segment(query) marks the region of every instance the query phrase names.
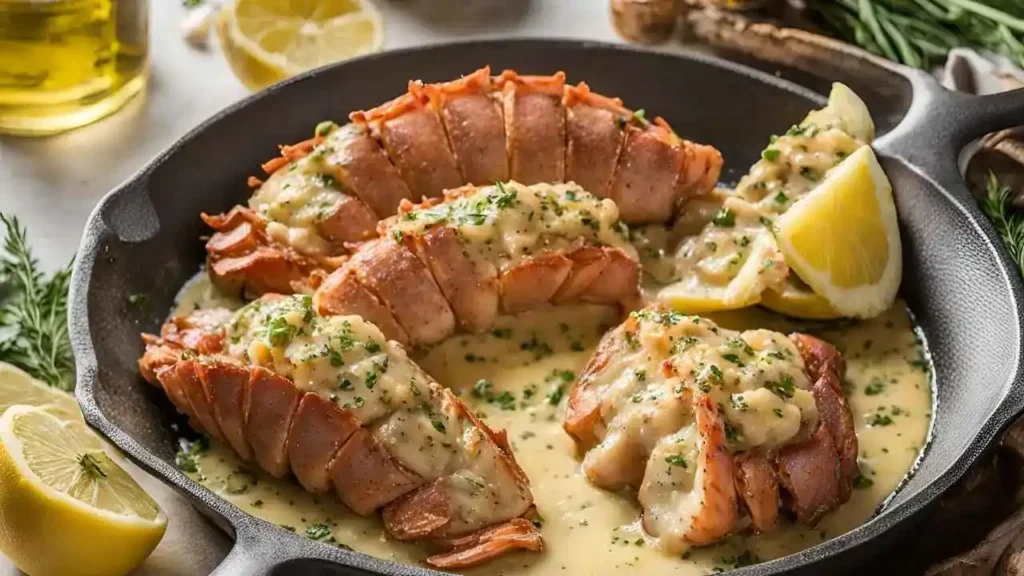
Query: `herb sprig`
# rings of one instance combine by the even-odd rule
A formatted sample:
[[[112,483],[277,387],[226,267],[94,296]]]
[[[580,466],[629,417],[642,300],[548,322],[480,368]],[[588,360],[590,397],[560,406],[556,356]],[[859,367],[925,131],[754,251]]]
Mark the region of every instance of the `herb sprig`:
[[[943,62],[951,49],[960,46],[983,48],[1006,56],[1024,67],[1024,6],[1016,0],[813,0],[807,6],[817,14],[830,32],[875,54],[910,66],[927,69]]]
[[[1003,240],[1006,247],[1022,275],[1024,275],[1024,216],[1014,212],[1010,204],[1011,189],[1000,184],[994,174],[990,172],[985,196],[981,203],[982,210],[991,221]]]
[[[0,360],[15,365],[51,386],[66,390],[74,389],[74,363],[68,335],[67,320],[68,290],[71,273],[71,263],[47,278],[42,272],[28,245],[26,230],[16,217],[0,214],[0,219],[5,229],[3,245],[0,249]]]

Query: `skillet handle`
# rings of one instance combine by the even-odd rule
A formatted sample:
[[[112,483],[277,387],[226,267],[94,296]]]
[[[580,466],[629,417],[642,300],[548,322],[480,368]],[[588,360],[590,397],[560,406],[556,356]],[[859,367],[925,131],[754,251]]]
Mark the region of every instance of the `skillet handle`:
[[[1024,124],[1024,88],[991,95],[977,96],[946,90],[930,75],[922,71],[904,69],[900,72],[909,80],[913,88],[913,99],[907,114],[897,127],[875,141],[873,145],[881,154],[902,159],[944,189],[961,191],[969,196],[958,167],[958,158],[962,149],[973,140],[992,132]]]

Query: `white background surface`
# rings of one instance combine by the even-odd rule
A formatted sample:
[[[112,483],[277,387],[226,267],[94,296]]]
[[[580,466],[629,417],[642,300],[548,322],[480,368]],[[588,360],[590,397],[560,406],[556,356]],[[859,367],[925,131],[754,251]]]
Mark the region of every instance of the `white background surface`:
[[[58,268],[74,255],[87,216],[101,197],[138,170],[155,155],[209,116],[249,93],[230,72],[215,43],[205,52],[191,48],[180,38],[179,26],[185,11],[179,0],[151,0],[150,37],[152,73],[147,93],[116,114],[94,125],[48,139],[21,139],[0,136],[0,211],[17,216],[27,225],[32,246],[47,269]],[[499,35],[569,37],[618,42],[609,22],[607,0],[378,0],[385,24],[385,48],[411,46],[459,38]],[[154,496],[169,517],[168,533],[139,574],[188,575],[209,573],[226,554],[231,540],[207,523],[184,499],[156,480],[134,468],[136,478]],[[0,556],[0,576],[19,573]]]

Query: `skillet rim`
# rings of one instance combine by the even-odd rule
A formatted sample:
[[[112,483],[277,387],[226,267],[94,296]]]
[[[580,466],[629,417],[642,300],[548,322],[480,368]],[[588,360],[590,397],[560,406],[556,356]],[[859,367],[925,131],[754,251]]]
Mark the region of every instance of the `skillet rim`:
[[[532,37],[509,39],[488,37],[450,42],[442,42],[381,52],[311,70],[233,103],[187,132],[100,200],[86,222],[71,279],[68,316],[69,333],[76,362],[76,395],[87,424],[123,451],[127,457],[149,473],[189,498],[190,502],[219,527],[235,536],[235,543],[222,567],[242,548],[263,548],[260,558],[273,564],[303,558],[333,561],[345,566],[386,574],[440,574],[430,569],[384,560],[315,543],[294,534],[275,548],[255,536],[269,533],[279,538],[289,533],[277,525],[244,512],[155,455],[107,418],[97,403],[94,392],[99,369],[89,321],[88,304],[94,262],[99,256],[100,242],[113,232],[102,222],[101,213],[119,197],[146,193],[145,181],[158,166],[219,122],[260,100],[303,82],[313,88],[318,77],[356,62],[386,60],[394,56],[445,49],[504,45],[514,52],[518,46],[540,45],[552,50],[591,50],[624,52],[638,58],[655,57],[688,60],[713,69],[739,75],[813,101],[825,102],[821,94],[759,70],[687,49],[671,52],[583,39]],[[1024,408],[1024,386],[1020,368],[1021,351],[1018,346],[1006,392],[957,459],[916,492],[894,507],[886,507],[859,527],[793,554],[734,571],[743,576],[774,574],[809,566],[833,556],[851,553],[892,535],[899,525],[909,522],[961,478],[992,443],[998,433]],[[902,164],[939,191],[982,236],[986,248],[995,258],[1000,276],[1018,313],[1014,335],[1020,343],[1024,287],[1010,266],[1009,257],[996,247],[997,234],[975,203],[967,203],[918,166],[897,154],[880,151],[880,155]],[[927,443],[917,461],[928,459]],[[911,82],[915,91],[913,109],[920,87],[917,82]],[[897,67],[895,71],[909,80],[908,74]]]

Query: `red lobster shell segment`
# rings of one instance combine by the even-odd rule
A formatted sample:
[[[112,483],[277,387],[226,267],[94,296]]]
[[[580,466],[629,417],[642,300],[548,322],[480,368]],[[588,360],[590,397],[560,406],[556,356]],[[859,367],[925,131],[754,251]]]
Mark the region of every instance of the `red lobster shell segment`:
[[[283,290],[269,277],[272,271],[298,275],[308,272],[292,260],[310,256],[320,272],[334,271],[339,256],[348,255],[353,245],[375,236],[374,223],[394,214],[401,201],[440,197],[444,191],[466,185],[487,185],[511,180],[525,184],[574,182],[595,196],[615,200],[625,224],[668,223],[689,197],[711,191],[719,175],[723,159],[716,149],[679,138],[661,117],[649,122],[642,112],[626,109],[620,100],[595,94],[585,83],[569,87],[562,72],[549,76],[526,76],[509,70],[495,76],[485,67],[455,81],[427,84],[412,80],[406,93],[375,108],[351,113],[351,123],[340,127],[325,121],[311,139],[281,149],[281,156],[262,165],[269,177],[265,183],[251,177],[250,184],[256,187],[245,219],[207,217],[217,236],[251,237],[228,254],[218,247],[227,240],[218,239],[209,246],[211,275],[220,283],[239,283],[253,295]],[[257,235],[232,230],[245,223],[262,231]]]
[[[857,442],[851,412],[839,382],[845,367],[841,356],[829,343],[805,334],[784,335],[766,330],[735,332],[719,328],[708,320],[651,307],[632,314],[626,322],[608,333],[572,388],[563,425],[584,455],[583,468],[592,484],[614,490],[628,485],[637,489],[645,528],[673,551],[713,543],[743,528],[746,520],[755,532],[774,530],[782,512],[810,526],[848,500],[857,474]]]
[[[144,335],[147,350],[138,363],[147,381],[161,388],[178,410],[187,415],[193,427],[226,444],[244,460],[254,463],[273,477],[294,476],[307,492],[333,493],[357,514],[366,515],[381,511],[386,531],[399,540],[433,540],[444,551],[426,561],[437,567],[456,568],[471,566],[516,549],[540,550],[544,546],[536,527],[524,518],[534,506],[528,480],[516,462],[504,434],[494,432],[470,413],[460,400],[417,367],[397,343],[387,341],[377,328],[357,317],[316,317],[308,296],[264,297],[233,314],[224,310],[198,312],[168,321],[160,336]]]

